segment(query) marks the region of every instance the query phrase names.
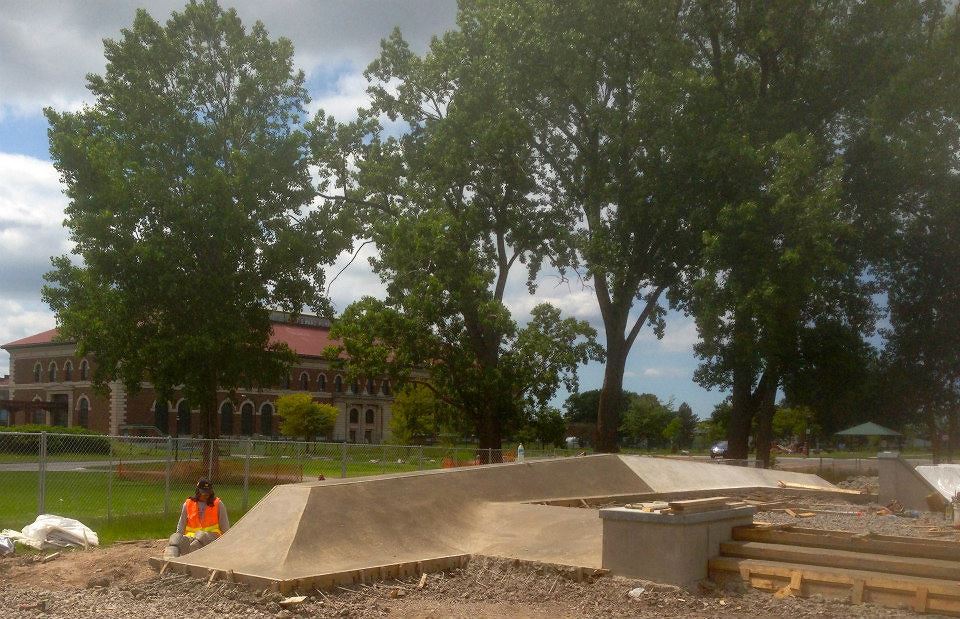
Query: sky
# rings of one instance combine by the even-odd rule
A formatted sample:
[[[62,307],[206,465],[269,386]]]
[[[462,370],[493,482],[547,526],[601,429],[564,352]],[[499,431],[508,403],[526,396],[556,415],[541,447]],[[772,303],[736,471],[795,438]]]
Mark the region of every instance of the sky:
[[[43,273],[50,270],[50,257],[71,252],[71,243],[62,224],[67,201],[58,174],[50,162],[43,107],[72,111],[93,100],[86,89],[86,75],[104,71],[103,38],[119,38],[121,29],[131,25],[137,8],[142,7],[162,23],[183,1],[153,0],[100,0],[96,2],[53,0],[4,0],[0,18],[0,345],[54,327],[56,318],[40,297]],[[298,66],[305,71],[313,109],[321,109],[341,120],[350,120],[366,100],[363,69],[377,56],[380,41],[398,26],[416,51],[423,51],[431,38],[455,26],[455,0],[221,0],[223,6],[235,8],[246,26],[262,20],[273,38],[284,36],[293,42]],[[689,403],[697,414],[704,418],[727,394],[702,389],[691,380],[697,363],[692,350],[698,336],[692,319],[670,312],[664,338],[659,341],[647,327],[638,338],[627,362],[624,389]],[[590,322],[603,335],[599,312],[593,292],[577,282],[561,284],[555,274],[543,272],[536,296],[527,294],[523,271],[517,269],[504,297],[516,320],[525,322],[533,305],[546,301],[558,306],[564,313]],[[338,311],[365,294],[383,297],[382,286],[364,261],[376,250],[369,245],[330,288],[330,297]],[[581,391],[602,387],[603,365],[592,362],[579,370]],[[9,358],[0,350],[0,375],[8,374]],[[329,271],[335,274],[350,258],[344,255]],[[553,401],[558,406],[568,394],[561,391]]]

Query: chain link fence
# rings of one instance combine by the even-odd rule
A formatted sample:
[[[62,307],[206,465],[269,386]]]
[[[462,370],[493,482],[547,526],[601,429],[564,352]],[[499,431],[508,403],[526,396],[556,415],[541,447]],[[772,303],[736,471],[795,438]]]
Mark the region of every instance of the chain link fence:
[[[330,478],[364,476],[515,461],[516,451],[459,447],[406,446],[240,439],[199,439],[3,432],[0,436],[0,528],[19,529],[33,521],[37,514],[50,513],[82,520],[107,521],[134,515],[176,517],[185,498],[193,493],[197,478],[208,477],[214,484],[216,492],[229,507],[233,519],[243,514],[275,485]],[[523,457],[529,460],[558,457],[574,452],[527,449]]]

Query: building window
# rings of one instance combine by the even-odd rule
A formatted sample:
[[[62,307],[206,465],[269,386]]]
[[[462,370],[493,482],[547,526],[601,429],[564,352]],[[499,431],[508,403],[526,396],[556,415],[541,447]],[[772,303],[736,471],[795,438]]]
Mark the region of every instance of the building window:
[[[250,402],[245,402],[241,408],[241,434],[248,436],[253,435],[254,417],[254,405]]]
[[[10,413],[5,409],[0,409],[0,426],[7,426],[11,425],[10,422]]]
[[[77,425],[84,428],[89,428],[89,402],[86,397],[82,397],[78,402],[78,406]]]
[[[375,419],[375,412],[371,409],[367,409],[365,413],[365,423],[369,424],[373,424]]]
[[[51,362],[48,368],[48,382],[56,382],[57,376],[57,366],[55,362]]]
[[[167,434],[169,431],[169,405],[168,401],[154,402],[155,425],[163,434]]]
[[[221,435],[231,435],[233,432],[233,421],[234,405],[229,401],[224,401],[220,408],[220,414],[221,418],[220,431]]]
[[[354,443],[356,442],[356,430],[351,429],[349,432],[349,442]]]
[[[374,392],[374,382],[372,378],[368,378],[366,384],[366,393],[369,394],[373,394]]]
[[[309,376],[306,372],[302,372],[299,378],[300,386],[300,391],[309,391]]]
[[[364,435],[364,439],[365,443],[369,444],[373,442],[372,439],[372,430],[365,430]]]
[[[350,410],[349,419],[351,424],[355,424],[359,423],[359,411],[355,408]]]
[[[273,436],[273,417],[274,409],[272,403],[267,402],[262,405],[260,411],[260,433],[267,436]]]
[[[176,431],[178,436],[189,436],[191,432],[191,411],[189,403],[185,400],[181,400],[177,406],[177,429]]]
[[[42,374],[42,367],[39,362],[34,365],[34,383],[40,383]]]
[[[72,362],[66,361],[64,367],[64,381],[68,382],[72,381],[72,373],[73,369]]]
[[[324,373],[319,373],[317,379],[317,392],[326,392],[326,378]]]
[[[80,377],[79,377],[81,381],[86,381],[88,378],[88,362],[85,360],[83,360],[80,365]]]
[[[54,394],[51,398],[51,402],[55,403],[58,405],[52,412],[52,426],[67,427],[68,425],[68,418],[69,396],[65,394]]]
[[[286,389],[290,389],[291,381],[289,374],[285,377],[284,382],[284,388]]]
[[[390,395],[390,384],[388,380],[384,380],[381,384],[381,391],[383,395]]]
[[[46,411],[41,409],[33,410],[31,421],[34,425],[46,425]],[[39,397],[36,397],[32,402],[39,402],[41,401]]]
[[[353,394],[357,394],[359,390],[359,384],[357,380],[355,380],[351,383],[350,388],[350,393]]]
[[[337,393],[341,393],[343,389],[343,384],[341,375],[337,375],[334,380],[334,391]]]

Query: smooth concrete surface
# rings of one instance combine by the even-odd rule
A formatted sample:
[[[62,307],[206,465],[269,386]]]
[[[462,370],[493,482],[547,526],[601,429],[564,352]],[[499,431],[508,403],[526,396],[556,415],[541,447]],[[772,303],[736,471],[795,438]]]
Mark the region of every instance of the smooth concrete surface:
[[[720,490],[731,487],[726,478],[733,478],[733,486],[774,487],[779,478],[830,488],[834,486],[814,476],[773,472],[729,466],[613,454],[504,464],[284,485],[275,487],[215,543],[173,562],[276,581],[287,581],[381,565],[420,561],[469,553],[512,557],[582,567],[600,567],[602,526],[596,510],[527,504],[551,499],[639,494],[655,491]]]
[[[946,463],[948,464],[930,465],[923,465],[914,467],[917,474],[925,480],[929,486],[935,489],[947,503],[951,503],[960,490],[960,464]]]
[[[720,543],[731,540],[733,527],[752,524],[755,508],[748,506],[688,514],[652,514],[626,508],[611,508],[598,510],[603,524],[602,547],[602,567],[618,575],[689,587],[708,577],[708,560],[718,555]]]
[[[915,467],[901,458],[898,452],[881,452],[878,456],[879,487],[878,501],[885,506],[895,499],[901,503],[905,508],[920,511],[930,511],[927,498],[931,493],[938,492],[936,488],[930,485],[926,479],[918,473]]]

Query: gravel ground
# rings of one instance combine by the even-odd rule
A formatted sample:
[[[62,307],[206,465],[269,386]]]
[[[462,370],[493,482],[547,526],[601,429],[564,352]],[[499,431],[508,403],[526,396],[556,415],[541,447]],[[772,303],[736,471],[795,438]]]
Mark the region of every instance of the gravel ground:
[[[751,590],[718,590],[708,584],[695,591],[641,581],[606,576],[579,583],[549,568],[528,565],[506,559],[477,558],[461,570],[445,574],[430,574],[424,587],[418,590],[416,578],[343,589],[326,593],[310,592],[307,601],[289,610],[281,608],[279,594],[252,591],[237,585],[216,582],[209,589],[203,581],[176,574],[105,586],[39,588],[24,581],[0,577],[0,608],[4,617],[14,618],[59,617],[75,619],[99,617],[111,618],[148,617],[180,619],[186,611],[191,617],[244,618],[266,617],[289,618],[298,616],[321,617],[534,617],[738,617],[910,617],[910,612],[865,605],[859,606],[817,597],[776,599],[771,595]]]

